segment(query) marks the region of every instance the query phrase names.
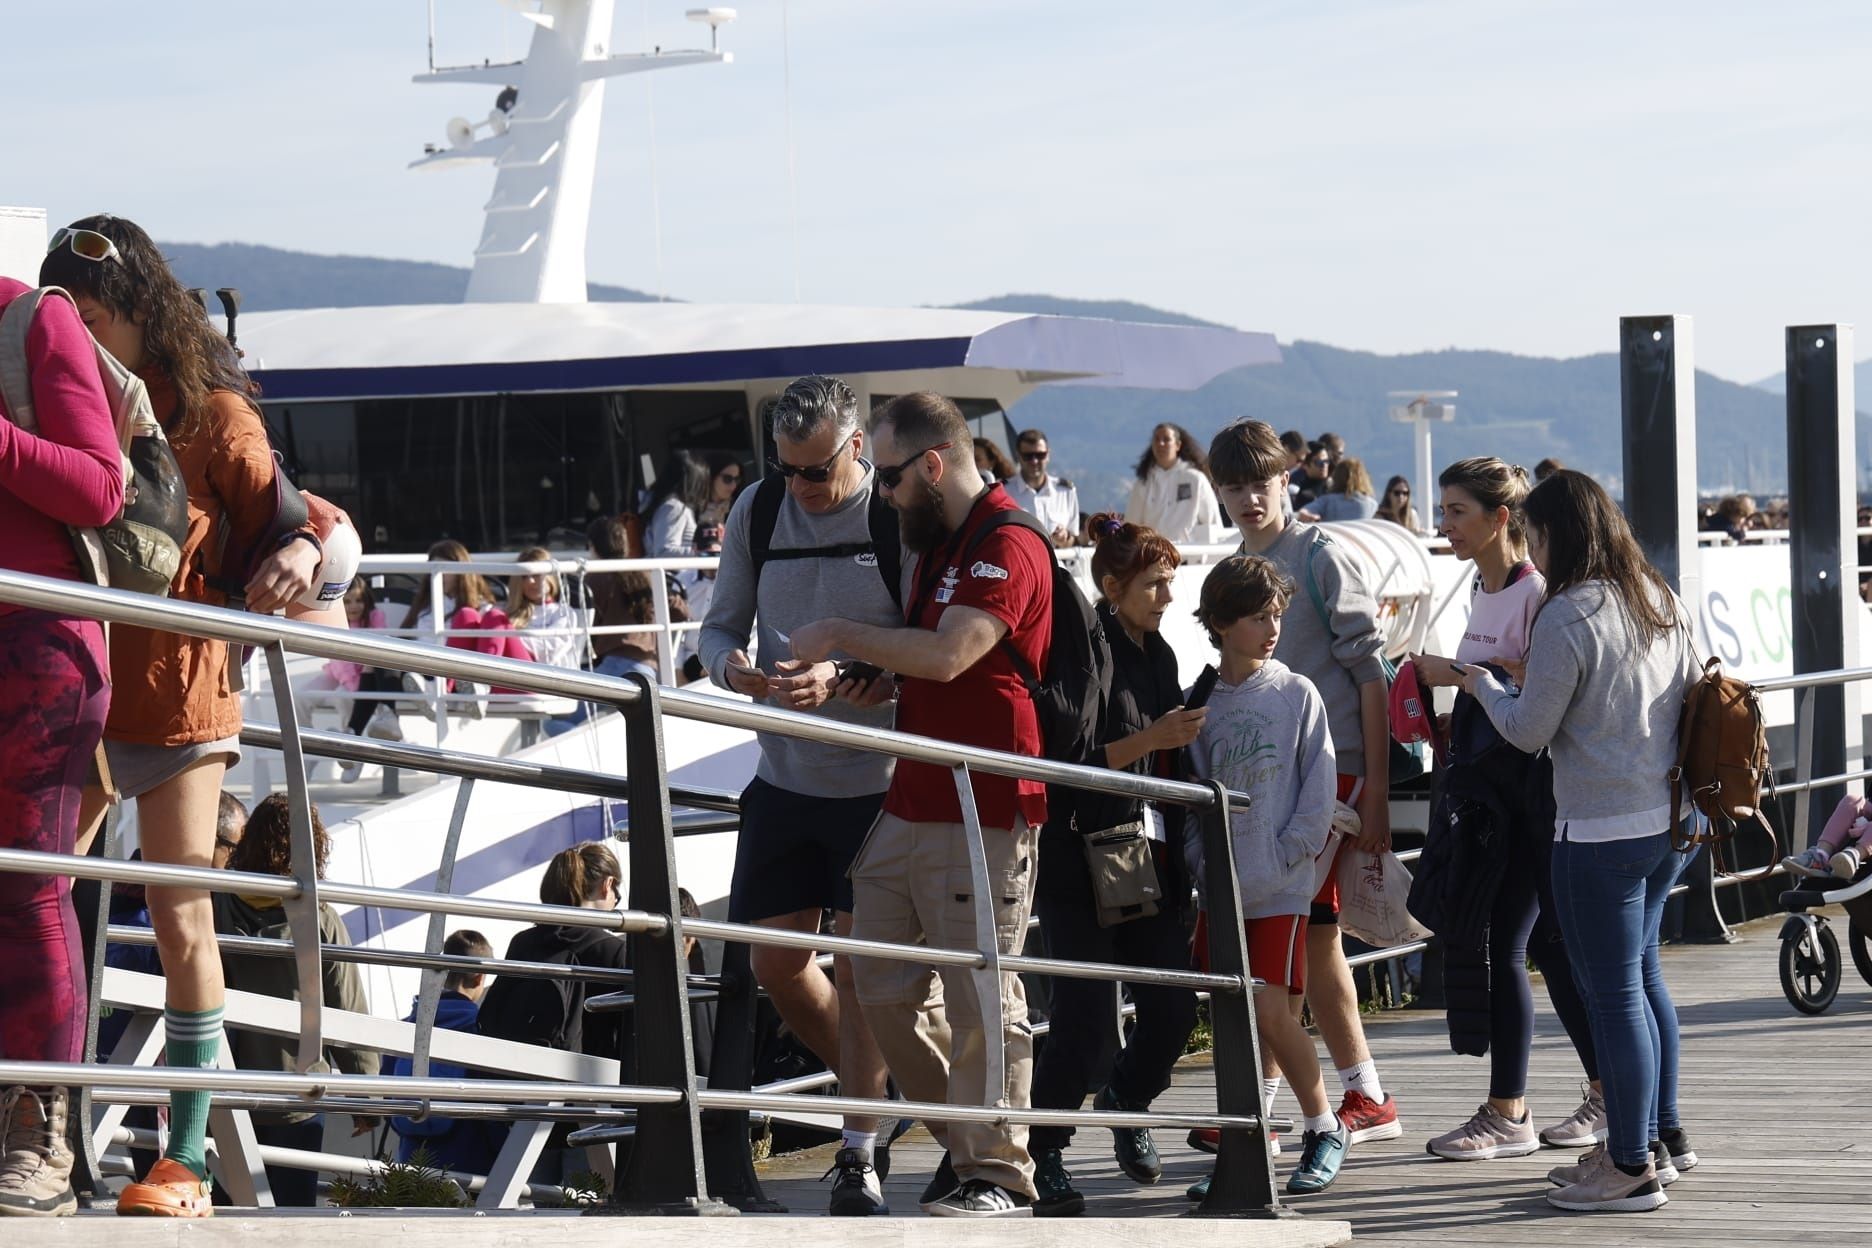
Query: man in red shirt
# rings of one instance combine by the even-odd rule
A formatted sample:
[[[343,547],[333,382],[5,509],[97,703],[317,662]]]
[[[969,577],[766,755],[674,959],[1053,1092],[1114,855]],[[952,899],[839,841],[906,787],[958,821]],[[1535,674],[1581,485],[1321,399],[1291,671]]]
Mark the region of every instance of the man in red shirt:
[[[1000,527],[964,556],[973,534],[992,513],[1017,507],[999,484],[985,483],[974,465],[970,430],[956,405],[936,394],[916,393],[893,399],[873,419],[878,486],[897,510],[904,543],[917,556],[906,595],[907,629],[887,629],[843,619],[822,620],[792,633],[793,656],[813,662],[836,656],[874,664],[901,677],[896,728],[952,742],[1039,756],[1041,741],[1034,705],[1009,651],[1018,652],[1031,672],[1044,672],[1051,639],[1052,553],[1038,534],[1015,526]],[[930,1012],[932,970],[912,963],[853,958],[857,999],[899,1085],[910,1100],[1025,1108],[1030,1102],[1032,1046],[1023,987],[1017,974],[1000,975],[1004,1079],[990,1089],[983,1005],[969,970],[941,969],[943,1008]],[[977,949],[975,899],[967,831],[954,778],[946,767],[901,759],[880,816],[852,868],[854,937],[955,949]],[[920,1203],[933,1215],[967,1217],[1027,1216],[1035,1193],[1025,1124],[930,1124],[949,1150]],[[1022,946],[1033,897],[1038,833],[1047,815],[1042,783],[971,773],[1001,953],[1017,953]]]

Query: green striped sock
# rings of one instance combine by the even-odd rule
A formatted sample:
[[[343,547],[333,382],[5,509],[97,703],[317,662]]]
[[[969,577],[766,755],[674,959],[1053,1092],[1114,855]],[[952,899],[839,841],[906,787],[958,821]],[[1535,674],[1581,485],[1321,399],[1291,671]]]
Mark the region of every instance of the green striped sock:
[[[165,1008],[165,1064],[176,1069],[213,1068],[219,1055],[224,1010],[219,1007],[195,1013]],[[205,1151],[205,1140],[211,1096],[207,1091],[177,1089],[170,1092],[169,1142],[165,1155],[205,1179],[208,1175]]]

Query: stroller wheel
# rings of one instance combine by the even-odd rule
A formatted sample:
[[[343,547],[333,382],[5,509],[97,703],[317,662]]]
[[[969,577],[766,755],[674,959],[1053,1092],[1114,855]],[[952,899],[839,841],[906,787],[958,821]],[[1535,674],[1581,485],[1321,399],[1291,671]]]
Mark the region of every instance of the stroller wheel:
[[[1860,926],[1857,920],[1850,920],[1849,925],[1849,946],[1854,964],[1861,977],[1868,985],[1872,985],[1872,949],[1866,929]]]
[[[1818,1015],[1831,1005],[1838,992],[1842,975],[1842,959],[1837,940],[1830,927],[1822,923],[1811,929],[1803,926],[1799,932],[1782,939],[1779,958],[1780,979],[1786,996],[1795,1009],[1805,1014]]]

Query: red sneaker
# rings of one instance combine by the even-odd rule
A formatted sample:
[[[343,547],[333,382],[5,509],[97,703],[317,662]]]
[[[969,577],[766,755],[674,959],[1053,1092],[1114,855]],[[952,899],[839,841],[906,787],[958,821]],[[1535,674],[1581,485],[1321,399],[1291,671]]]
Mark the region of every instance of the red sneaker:
[[[1187,1138],[1187,1145],[1197,1151],[1213,1155],[1219,1151],[1220,1130],[1211,1128],[1197,1128],[1191,1130]],[[1269,1132],[1270,1154],[1277,1156],[1281,1154],[1280,1135],[1276,1132]]]
[[[1382,1103],[1376,1103],[1363,1093],[1354,1090],[1346,1092],[1337,1114],[1348,1130],[1353,1144],[1369,1141],[1394,1139],[1401,1135],[1403,1130],[1392,1095],[1387,1094]]]

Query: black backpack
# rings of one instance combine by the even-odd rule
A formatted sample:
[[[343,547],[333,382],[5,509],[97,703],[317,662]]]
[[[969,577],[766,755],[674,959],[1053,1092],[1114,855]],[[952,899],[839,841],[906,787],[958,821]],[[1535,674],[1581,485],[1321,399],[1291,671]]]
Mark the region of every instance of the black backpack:
[[[1098,722],[1110,690],[1113,667],[1111,648],[1094,609],[1080,590],[1072,574],[1059,564],[1050,535],[1034,515],[1018,508],[994,511],[972,535],[956,557],[957,564],[965,566],[986,536],[1003,527],[1019,527],[1034,533],[1045,546],[1053,569],[1052,634],[1044,673],[1037,673],[1006,636],[999,644],[1034,702],[1046,758],[1075,764],[1089,760],[1098,744]],[[913,623],[921,614],[921,600],[909,616]]]
[[[786,492],[785,479],[776,472],[765,477],[756,488],[749,530],[750,552],[754,568],[756,587],[765,564],[770,561],[805,559],[860,558],[871,554],[893,602],[901,609],[901,551],[899,526],[895,511],[876,488],[872,489],[867,515],[871,541],[812,547],[773,549],[771,543]]]

